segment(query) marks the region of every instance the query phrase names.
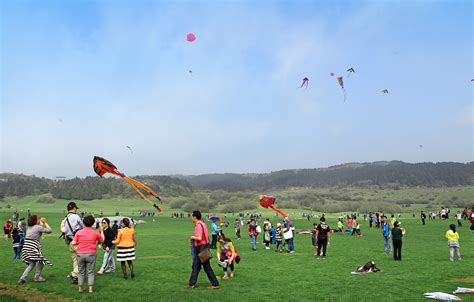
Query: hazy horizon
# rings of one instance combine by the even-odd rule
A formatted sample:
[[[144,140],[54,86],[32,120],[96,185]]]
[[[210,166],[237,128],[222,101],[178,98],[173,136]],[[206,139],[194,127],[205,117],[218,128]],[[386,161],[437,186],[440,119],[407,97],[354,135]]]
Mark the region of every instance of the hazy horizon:
[[[212,173],[265,173],[278,170],[327,167],[349,162],[370,162],[393,159],[411,163],[424,162],[470,162],[474,160],[473,112],[473,52],[472,1],[262,1],[204,1],[200,2],[122,1],[7,1],[1,1],[0,106],[0,171],[48,177],[82,177],[93,175],[92,160],[95,155],[107,158],[127,175],[198,175]],[[347,98],[346,102],[336,79],[343,75]],[[192,43],[186,41],[186,34],[192,32],[198,38]],[[303,77],[309,77],[309,87],[299,89]],[[349,76],[346,70],[352,67],[356,71]]]

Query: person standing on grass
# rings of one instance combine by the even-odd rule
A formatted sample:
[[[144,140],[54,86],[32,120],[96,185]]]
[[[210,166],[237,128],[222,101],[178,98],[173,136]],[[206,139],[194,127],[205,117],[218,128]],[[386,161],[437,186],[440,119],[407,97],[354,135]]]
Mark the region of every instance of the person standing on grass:
[[[393,250],[394,260],[397,261],[401,261],[402,241],[403,234],[401,229],[399,227],[399,223],[400,222],[396,221],[394,223],[394,227],[391,232],[392,236],[393,244]]]
[[[474,207],[473,207],[470,214],[469,221],[471,223],[470,230],[474,231]]]
[[[130,270],[130,275],[132,279],[135,277],[133,262],[135,259],[135,249],[136,243],[134,234],[135,234],[134,228],[130,224],[130,220],[127,218],[123,218],[122,222],[123,226],[118,232],[117,239],[111,242],[117,246],[117,261],[121,263],[121,267],[124,279],[127,281],[128,277],[125,263],[127,262]]]
[[[115,266],[114,253],[115,247],[112,242],[115,238],[114,231],[110,227],[110,220],[107,218],[103,218],[101,222],[103,231],[104,239],[102,247],[103,247],[104,253],[103,262],[101,268],[99,269],[98,274],[108,273],[111,272],[115,272]]]
[[[95,221],[94,217],[90,215],[84,217],[83,222],[85,227],[76,233],[70,245],[75,247],[77,253],[78,273],[78,291],[79,293],[83,292],[83,286],[86,270],[87,270],[88,287],[89,293],[93,293],[93,287],[95,279],[96,255],[96,243],[100,243],[104,241],[104,237],[101,226],[99,226],[98,231],[91,229]]]
[[[80,230],[84,228],[84,223],[83,225],[82,219],[77,213],[78,208],[75,202],[70,202],[67,206],[68,213],[66,216],[64,225],[65,227],[65,243],[68,245],[72,261],[73,269],[69,276],[74,284],[77,284],[78,280],[78,273],[77,254],[76,250],[77,246],[70,245],[76,233]]]
[[[26,232],[26,226],[25,219],[23,216],[18,223],[18,228],[20,243],[20,252],[22,248],[24,243],[24,239]]]
[[[3,225],[4,235],[4,239],[7,240],[11,237],[11,233],[13,228],[13,224],[11,219],[8,219],[6,224]]]
[[[283,232],[281,223],[277,223],[277,226],[275,231],[276,247],[275,252],[280,251],[281,254],[283,250]]]
[[[377,211],[375,215],[375,220],[376,228],[380,228],[380,215]]]
[[[52,265],[43,255],[41,246],[40,241],[43,233],[47,234],[52,233],[52,229],[50,227],[47,223],[45,218],[38,219],[37,215],[31,215],[28,219],[28,225],[29,227],[26,233],[24,245],[22,252],[22,260],[27,266],[27,267],[20,278],[17,284],[23,285],[26,281],[29,274],[34,268],[37,264],[37,270],[34,277],[34,282],[44,282],[47,280],[41,276],[43,268],[45,264]]]
[[[239,240],[241,239],[241,225],[240,220],[236,219],[235,222],[235,233],[238,241]]]
[[[284,230],[282,231],[288,235],[285,235],[286,242],[288,245],[288,253],[294,254],[294,232],[295,228],[293,222],[288,218],[290,217],[285,217],[284,220]]]
[[[311,235],[312,239],[312,245],[314,249],[314,254],[316,257],[317,253],[318,242],[317,237],[317,223],[313,223],[312,237]]]
[[[389,254],[392,253],[391,235],[390,230],[390,226],[388,222],[387,223],[387,218],[384,214],[382,217],[382,230],[384,242],[384,248],[385,254]]]
[[[212,221],[211,228],[212,240],[211,245],[211,249],[216,249],[217,239],[218,235],[220,231],[220,229],[217,225],[217,217],[213,217],[212,219],[211,217],[211,223]]]
[[[257,247],[256,245],[257,243],[257,238],[258,234],[257,229],[257,225],[254,219],[253,218],[249,224],[248,233],[251,241],[252,251],[256,251]]]
[[[331,231],[330,227],[326,224],[324,216],[320,218],[320,223],[317,227],[316,229],[317,243],[317,258],[320,259],[321,255],[323,258],[327,256],[326,255],[327,244],[329,243],[330,239],[330,231]],[[322,255],[321,253],[321,248],[322,250]]]
[[[217,249],[218,259],[224,271],[224,274],[222,278],[224,280],[228,279],[227,270],[229,267],[231,271],[230,275],[230,279],[235,277],[234,268],[234,262],[237,263],[240,261],[240,257],[230,239],[226,237],[222,232],[218,238]]]
[[[372,212],[369,212],[368,218],[369,222],[369,228],[372,228],[373,226],[373,217]]]
[[[455,250],[459,261],[462,260],[460,252],[459,239],[459,234],[456,230],[456,228],[454,224],[452,224],[448,227],[451,229],[447,231],[445,236],[448,240],[448,245],[450,253],[450,260],[454,262],[454,252]]]
[[[463,226],[462,225],[462,215],[460,211],[458,211],[456,215],[457,222],[459,227]]]
[[[197,281],[199,273],[202,267],[211,283],[210,288],[215,289],[219,289],[219,283],[213,271],[209,261],[202,263],[198,255],[198,254],[209,246],[209,240],[207,228],[205,224],[202,220],[202,215],[200,211],[193,211],[191,218],[195,226],[194,229],[194,234],[190,238],[193,242],[194,249],[193,250],[194,255],[193,256],[192,272],[188,283],[185,287],[190,289],[195,288]]]
[[[420,217],[423,225],[425,225],[426,215],[423,210],[421,210],[421,214]]]
[[[20,238],[19,232],[18,228],[14,228],[11,234],[13,241],[13,249],[14,253],[13,260],[17,259],[19,260],[21,255]]]
[[[271,228],[271,224],[268,218],[264,221],[263,228],[263,241],[265,245],[265,249],[269,250],[271,248],[269,247],[271,240],[271,234],[270,230]]]

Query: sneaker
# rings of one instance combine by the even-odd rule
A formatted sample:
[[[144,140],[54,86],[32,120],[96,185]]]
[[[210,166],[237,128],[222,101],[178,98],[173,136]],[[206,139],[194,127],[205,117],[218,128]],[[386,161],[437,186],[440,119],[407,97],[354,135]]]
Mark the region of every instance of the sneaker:
[[[218,289],[221,287],[218,285],[212,285],[207,287],[210,289]]]
[[[265,247],[265,249],[269,250],[271,248],[269,247]]]
[[[73,284],[78,284],[78,278],[71,278]]]
[[[135,276],[134,272],[131,272],[131,277],[132,279],[136,277]]]
[[[34,282],[45,282],[48,281],[44,278],[40,276],[35,278],[34,277]]]
[[[20,279],[18,282],[19,285],[24,285],[26,281],[27,280]]]
[[[102,271],[98,271],[97,274],[100,275],[104,274],[104,272]]]
[[[293,251],[288,252],[291,254],[292,254],[295,252]]]
[[[193,289],[197,286],[193,285],[188,285],[190,284],[186,285],[185,284],[184,288]]]

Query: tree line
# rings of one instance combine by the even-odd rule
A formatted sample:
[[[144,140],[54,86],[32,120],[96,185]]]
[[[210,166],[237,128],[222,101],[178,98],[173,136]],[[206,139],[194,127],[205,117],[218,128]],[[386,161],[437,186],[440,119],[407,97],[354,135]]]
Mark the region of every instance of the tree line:
[[[342,186],[371,187],[375,186],[384,187],[412,187],[416,186],[437,187],[470,185],[474,184],[474,162],[464,163],[447,162],[433,163],[420,163],[412,164],[399,161],[390,161],[392,162],[356,163],[344,164],[327,168],[313,169],[284,170],[263,174],[210,174],[194,176],[182,176],[182,178],[190,182],[195,189],[216,190],[223,190],[232,192],[243,191],[263,191],[278,188],[301,187],[321,187]]]
[[[16,196],[20,197],[24,196],[50,193],[54,198],[61,199],[66,199],[89,200],[120,196],[125,197],[131,197],[136,195],[136,192],[120,179],[116,178],[106,178],[94,177],[76,178],[64,180],[54,180],[42,177],[30,176],[20,174],[4,173],[0,175],[0,198],[7,196]],[[189,182],[185,180],[167,176],[139,176],[134,178],[141,182],[145,183],[159,194],[169,197],[178,196],[188,196],[193,193],[193,189]]]

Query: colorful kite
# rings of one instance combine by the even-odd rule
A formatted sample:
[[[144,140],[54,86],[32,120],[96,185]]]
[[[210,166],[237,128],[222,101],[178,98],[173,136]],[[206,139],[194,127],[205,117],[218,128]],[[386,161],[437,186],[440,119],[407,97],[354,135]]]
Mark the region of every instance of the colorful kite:
[[[282,211],[274,206],[276,199],[275,197],[266,195],[260,195],[259,199],[260,201],[260,206],[264,207],[265,208],[270,208],[282,215],[283,217],[287,217],[289,216]]]
[[[187,41],[190,42],[194,42],[196,40],[196,36],[192,33],[188,33],[186,37]]]
[[[93,167],[95,172],[101,177],[106,173],[110,173],[120,177],[132,187],[140,196],[154,207],[158,212],[163,213],[160,207],[145,196],[145,195],[140,189],[151,195],[157,199],[161,202],[161,198],[151,188],[144,184],[118,171],[115,165],[103,158],[95,156],[93,160]]]
[[[300,87],[298,88],[302,88],[304,86],[306,89],[309,83],[309,80],[306,76],[302,81],[302,83]]]
[[[342,90],[344,98],[344,103],[346,100],[346,90],[345,92],[343,77],[341,76],[336,78],[338,79],[337,80]]]
[[[217,216],[216,214],[209,214],[208,217],[209,220],[213,222],[220,221],[222,221],[222,218]]]

